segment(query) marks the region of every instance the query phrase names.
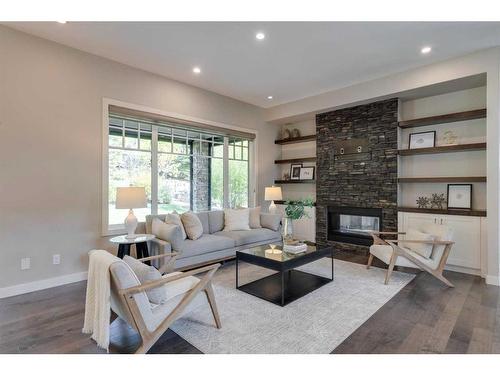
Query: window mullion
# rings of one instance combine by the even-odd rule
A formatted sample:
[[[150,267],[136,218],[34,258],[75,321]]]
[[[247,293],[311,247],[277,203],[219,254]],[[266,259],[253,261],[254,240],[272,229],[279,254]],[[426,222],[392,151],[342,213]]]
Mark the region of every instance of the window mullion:
[[[223,207],[225,208],[229,208],[229,195],[230,197],[229,188],[229,159],[228,161],[229,153],[228,148],[229,146],[228,137],[224,137],[223,158]]]
[[[158,214],[158,126],[152,126],[151,143],[151,214]]]

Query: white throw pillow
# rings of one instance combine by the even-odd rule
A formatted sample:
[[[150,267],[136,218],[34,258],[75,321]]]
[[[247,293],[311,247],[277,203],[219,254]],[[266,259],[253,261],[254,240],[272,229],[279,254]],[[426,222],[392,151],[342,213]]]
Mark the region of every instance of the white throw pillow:
[[[430,258],[432,252],[433,246],[432,244],[419,243],[403,242],[403,246],[422,256],[426,258]],[[412,229],[409,229],[406,233],[406,239],[408,240],[431,241],[435,240],[433,234],[429,234]]]
[[[186,212],[181,215],[181,220],[184,226],[184,228],[188,238],[192,240],[196,240],[203,235],[203,226],[200,219],[195,213],[191,212]]]
[[[258,207],[252,208],[249,209],[249,226],[251,229],[255,229],[262,228],[260,221],[260,216],[261,208],[259,205]]]
[[[249,221],[250,218],[249,213],[249,209],[224,209],[224,216],[225,224],[224,231],[249,230],[250,230]]]
[[[166,217],[165,222],[168,224],[172,224],[179,225],[181,229],[183,238],[184,239],[188,238],[183,224],[181,219],[179,215],[175,210],[174,212],[167,214]]]
[[[123,259],[126,264],[130,267],[137,277],[141,284],[153,281],[160,280],[162,277],[161,273],[153,266],[149,266],[145,264],[130,256],[126,255]],[[167,295],[165,285],[152,289],[146,290],[146,294],[150,302],[157,304],[161,304],[167,300]]]
[[[152,222],[152,234],[157,238],[161,240],[169,242],[174,250],[180,249],[184,240],[182,237],[181,225],[173,224],[166,223],[155,217]]]

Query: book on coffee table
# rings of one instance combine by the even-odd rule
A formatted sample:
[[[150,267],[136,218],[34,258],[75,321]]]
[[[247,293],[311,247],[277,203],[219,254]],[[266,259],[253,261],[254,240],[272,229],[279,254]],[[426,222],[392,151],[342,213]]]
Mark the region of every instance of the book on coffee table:
[[[297,254],[308,251],[307,250],[307,245],[304,243],[299,243],[295,244],[284,244],[283,246],[283,250],[286,252],[294,254]]]

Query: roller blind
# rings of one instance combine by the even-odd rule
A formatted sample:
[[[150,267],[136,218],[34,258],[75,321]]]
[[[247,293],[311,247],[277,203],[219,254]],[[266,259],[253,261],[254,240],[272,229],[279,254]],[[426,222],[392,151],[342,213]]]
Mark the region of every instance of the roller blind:
[[[209,124],[184,120],[156,114],[118,106],[109,105],[109,114],[123,117],[127,117],[131,119],[145,121],[160,126],[165,126],[174,128],[178,128],[186,130],[200,131],[213,133],[225,136],[237,137],[249,140],[255,140],[255,134],[216,126]]]

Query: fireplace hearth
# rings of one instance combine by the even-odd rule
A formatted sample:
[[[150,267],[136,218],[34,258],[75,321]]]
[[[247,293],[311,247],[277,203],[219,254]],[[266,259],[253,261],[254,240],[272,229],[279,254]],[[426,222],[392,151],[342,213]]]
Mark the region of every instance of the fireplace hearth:
[[[332,241],[341,242],[369,246],[372,242],[372,238],[369,231],[379,231],[382,227],[382,209],[376,208],[339,207],[332,206],[328,206],[327,217],[327,240]]]

